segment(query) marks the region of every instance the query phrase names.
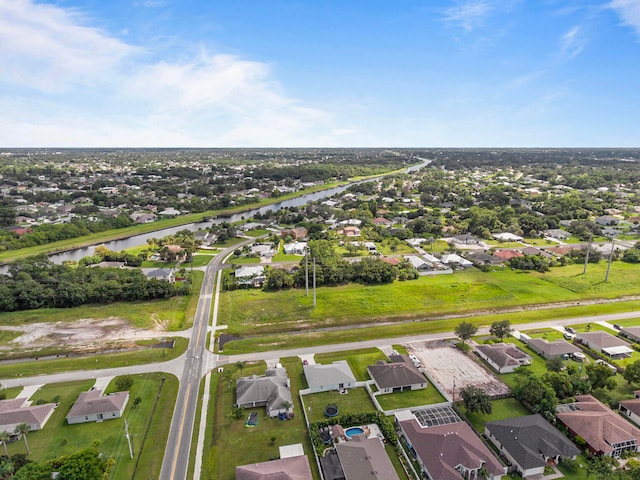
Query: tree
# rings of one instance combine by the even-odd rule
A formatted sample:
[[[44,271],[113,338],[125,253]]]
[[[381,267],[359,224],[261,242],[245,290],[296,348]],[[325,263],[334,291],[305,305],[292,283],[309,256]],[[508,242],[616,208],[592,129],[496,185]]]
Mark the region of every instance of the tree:
[[[133,378],[129,375],[125,375],[117,378],[115,382],[116,388],[120,391],[129,391],[132,386],[134,382]]]
[[[546,369],[552,372],[559,372],[563,369],[564,365],[564,363],[561,357],[555,356],[557,357],[553,357],[546,360]]]
[[[489,395],[482,389],[472,384],[461,389],[460,394],[463,400],[467,412],[474,412],[478,411],[485,414],[489,414],[492,413],[492,404]]]
[[[640,360],[638,360],[633,363],[627,366],[625,369],[623,376],[626,381],[630,383],[634,383],[636,384],[640,383]]]
[[[462,340],[463,344],[468,340],[472,338],[477,331],[477,327],[470,323],[465,321],[464,321],[456,326],[455,331],[456,336]]]
[[[237,361],[235,365],[237,370],[241,371],[240,372],[241,375],[246,364],[246,362],[242,361]]]
[[[586,372],[593,389],[604,388],[611,390],[615,389],[616,383],[613,377],[616,373],[605,364],[590,364],[586,366]]]
[[[508,320],[505,320],[492,323],[490,330],[491,335],[498,337],[502,341],[504,337],[508,336],[512,332],[510,321]]]
[[[513,395],[524,404],[528,409],[534,413],[540,413],[549,415],[553,415],[557,402],[557,398],[554,391],[551,386],[540,379],[530,374],[525,374],[516,376],[516,383],[512,388]]]
[[[27,434],[30,430],[30,426],[29,425],[25,423],[20,423],[22,424],[17,425],[15,429],[15,433],[19,433],[22,437],[24,441],[27,453],[28,454],[30,454],[30,452],[27,440]]]
[[[46,462],[42,463],[31,462],[18,469],[12,480],[49,480],[52,478],[53,468],[50,463]]]
[[[59,478],[65,480],[101,480],[105,474],[106,466],[105,462],[101,459],[97,450],[93,449],[85,449],[66,457],[59,469]]]
[[[9,441],[10,437],[10,433],[6,431],[2,431],[1,433],[0,431],[0,442],[2,442],[4,449],[5,455],[8,459],[9,456],[7,446],[7,442]]]

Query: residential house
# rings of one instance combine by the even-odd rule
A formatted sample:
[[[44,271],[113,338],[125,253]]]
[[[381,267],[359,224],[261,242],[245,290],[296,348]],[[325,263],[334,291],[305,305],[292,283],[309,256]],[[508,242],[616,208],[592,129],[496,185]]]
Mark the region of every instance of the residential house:
[[[578,347],[562,339],[557,340],[550,342],[544,339],[538,338],[530,338],[527,342],[528,346],[546,359],[568,356],[581,351]]]
[[[491,254],[480,251],[474,251],[466,254],[467,259],[471,261],[473,264],[481,266],[500,266],[503,264],[503,260]]]
[[[607,226],[614,226],[619,224],[619,219],[611,215],[603,215],[595,218],[595,222],[600,225]]]
[[[548,237],[553,238],[559,240],[565,240],[571,237],[572,234],[570,232],[560,229],[549,229],[545,231],[544,232],[545,237]]]
[[[265,375],[261,376],[254,375],[250,377],[242,377],[237,380],[236,385],[236,406],[247,408],[252,408],[260,406],[265,406],[267,415],[271,417],[276,417],[280,414],[291,414],[293,410],[293,405],[289,379],[285,368],[267,369]]]
[[[632,341],[640,344],[640,326],[633,326],[631,327],[624,327],[620,330],[619,335]]]
[[[433,265],[428,262],[419,256],[415,255],[408,255],[403,258],[407,261],[420,273],[427,272],[433,270]]]
[[[167,281],[171,283],[175,283],[175,274],[173,270],[165,268],[161,268],[159,269],[151,269],[153,270],[144,269],[145,275],[148,279],[154,279]]]
[[[264,258],[269,258],[273,257],[276,253],[276,251],[271,244],[255,244],[250,247],[250,251],[253,255],[257,255]]]
[[[417,237],[415,238],[409,238],[404,241],[412,247],[420,247],[422,244],[427,242],[426,238]]]
[[[492,344],[477,345],[475,348],[476,353],[483,359],[493,368],[500,373],[511,373],[518,367],[531,364],[532,360],[531,356],[521,350],[512,344],[506,343],[496,343]]]
[[[20,434],[14,434],[16,427],[21,424],[27,424],[31,431],[41,430],[45,425],[53,413],[57,404],[50,403],[30,406],[26,398],[16,398],[7,400],[0,400],[0,432],[6,431],[12,434],[12,439],[18,439]]]
[[[545,258],[549,259],[553,259],[556,257],[555,256],[543,250],[536,247],[531,246],[527,246],[519,250],[525,255],[539,255]]]
[[[581,343],[594,351],[603,353],[615,359],[624,358],[629,356],[633,353],[633,349],[630,348],[627,342],[615,336],[603,331],[592,331],[590,332],[578,333],[575,338],[576,341]]]
[[[355,387],[356,380],[347,362],[343,360],[327,364],[304,365],[304,372],[309,388],[312,393],[324,391],[348,389]]]
[[[289,457],[257,463],[239,466],[236,467],[236,480],[313,480],[308,457],[304,455]]]
[[[477,245],[481,246],[485,244],[478,238],[473,235],[469,234],[463,234],[459,235],[451,236],[451,242],[459,246],[470,245]]]
[[[158,212],[158,215],[161,215],[165,217],[178,216],[182,213],[178,210],[174,209],[173,207],[169,207],[162,211]]]
[[[376,225],[383,226],[381,227],[387,228],[391,227],[393,225],[393,221],[387,219],[383,217],[378,217],[373,219],[373,224]]]
[[[492,235],[496,240],[508,242],[512,241],[516,242],[524,240],[523,239],[523,237],[509,232],[502,232],[504,233],[500,233],[492,234]]]
[[[572,435],[580,436],[584,439],[589,450],[594,454],[618,457],[625,451],[637,452],[640,439],[640,430],[601,402],[591,395],[579,395],[575,397],[575,403],[558,405],[556,408],[558,420],[568,428]]]
[[[398,475],[384,447],[379,438],[368,438],[363,434],[352,436],[350,441],[336,444],[335,448],[345,479],[352,480],[357,480],[366,478],[372,480],[399,480]]]
[[[451,266],[458,266],[464,268],[468,268],[474,265],[472,262],[456,254],[443,254],[440,260],[443,264]]]
[[[343,228],[336,231],[336,234],[343,236],[345,236],[351,238],[355,237],[359,237],[361,234],[360,228],[356,226],[347,226]]]
[[[484,444],[467,423],[459,421],[442,425],[428,426],[420,423],[412,412],[402,411],[395,414],[397,424],[410,449],[415,453],[415,458],[423,471],[425,478],[441,480],[459,480],[461,477],[468,480],[481,478],[480,470],[485,471],[487,480],[497,480],[506,474],[507,468],[501,464]]]
[[[296,227],[288,229],[284,229],[280,231],[280,236],[285,239],[287,236],[291,236],[293,240],[297,241],[303,239],[307,237],[308,233],[307,229],[304,227]]]
[[[266,281],[266,277],[265,270],[264,266],[246,265],[236,269],[234,274],[236,281],[239,285],[251,285],[258,287],[262,285]]]
[[[101,390],[94,389],[86,392],[81,392],[66,417],[67,424],[75,424],[89,422],[98,422],[109,419],[120,418],[123,413],[129,399],[129,391],[115,392],[107,395],[103,395]]]
[[[574,459],[581,451],[557,429],[548,422],[540,414],[537,414],[485,423],[485,435],[509,461],[523,478],[536,475],[543,475],[545,468],[549,462],[557,463],[564,459]]]
[[[157,220],[157,216],[153,213],[141,212],[135,212],[130,215],[130,218],[135,222],[141,224],[151,223]]]
[[[501,259],[502,260],[507,261],[513,258],[517,258],[522,257],[525,255],[518,250],[514,249],[501,249],[503,250],[498,250],[493,253],[494,256]]]
[[[307,247],[307,242],[301,242],[295,241],[290,243],[285,243],[283,246],[284,253],[287,254],[304,255]]]
[[[426,388],[428,384],[425,377],[409,358],[408,355],[393,355],[389,357],[391,363],[381,361],[374,365],[368,366],[367,370],[370,376],[374,381],[378,391],[382,394],[422,389]]]
[[[627,400],[623,400],[619,402],[619,410],[620,414],[627,417],[631,420],[637,425],[640,425],[640,391],[636,390],[634,393],[635,398]]]

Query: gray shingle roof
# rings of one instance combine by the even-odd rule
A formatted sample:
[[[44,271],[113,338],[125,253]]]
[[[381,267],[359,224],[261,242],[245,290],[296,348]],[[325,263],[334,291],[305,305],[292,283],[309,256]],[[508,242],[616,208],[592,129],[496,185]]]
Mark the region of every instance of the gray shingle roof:
[[[129,395],[129,391],[120,392],[116,392],[103,396],[101,390],[90,390],[79,394],[78,398],[70,410],[66,418],[70,418],[77,417],[115,412],[119,412],[121,408],[125,405],[128,400]]]
[[[532,338],[528,340],[528,344],[535,350],[541,352],[544,356],[552,357],[579,352],[579,348],[561,339],[551,342],[538,338]]]
[[[299,456],[246,465],[236,467],[236,480],[312,480],[312,475],[307,457],[305,456]]]
[[[325,365],[319,364],[304,366],[304,373],[310,388],[345,383],[350,383],[356,381],[346,361],[342,360]]]
[[[565,457],[572,457],[580,453],[580,450],[559,431],[545,420],[541,415],[536,414],[486,423],[485,427],[503,446],[522,468],[527,469],[544,466],[546,465],[545,457],[554,457],[558,455]]]
[[[243,405],[263,402],[268,406],[270,410],[276,410],[281,409],[284,402],[287,402],[292,405],[292,398],[285,369],[267,370],[266,376],[241,377],[237,381],[236,387],[237,405]]]
[[[55,404],[47,404],[31,406],[24,406],[25,400],[23,397],[18,399],[0,401],[0,431],[7,431],[11,433],[17,425],[24,423],[31,425],[38,425],[41,427],[43,422],[48,418],[51,412],[56,406]]]
[[[380,388],[386,388],[401,387],[418,384],[422,384],[427,382],[425,377],[406,356],[394,357],[395,362],[389,363],[381,363],[374,365],[368,366],[367,369],[372,377]]]
[[[368,439],[364,434],[353,436],[351,441],[336,444],[336,450],[346,478],[350,480],[400,480],[382,444],[378,438],[374,438]]]

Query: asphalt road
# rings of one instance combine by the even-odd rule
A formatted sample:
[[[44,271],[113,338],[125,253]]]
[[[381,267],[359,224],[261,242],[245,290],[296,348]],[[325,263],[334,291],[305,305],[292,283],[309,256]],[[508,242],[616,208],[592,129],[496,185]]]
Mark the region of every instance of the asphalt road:
[[[206,268],[201,290],[200,298],[194,319],[191,339],[187,351],[181,358],[184,362],[178,395],[172,419],[159,480],[182,480],[187,478],[189,459],[197,407],[199,386],[207,365],[208,351],[206,347],[207,333],[211,311],[215,277],[217,273],[222,267],[223,260],[234,250],[254,240],[250,239],[233,246],[216,255]]]

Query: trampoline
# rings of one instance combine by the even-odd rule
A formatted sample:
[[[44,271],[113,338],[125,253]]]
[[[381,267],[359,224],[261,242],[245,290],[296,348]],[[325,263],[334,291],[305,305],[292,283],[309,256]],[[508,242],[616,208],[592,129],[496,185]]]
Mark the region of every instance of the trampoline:
[[[325,411],[325,416],[330,417],[336,417],[338,414],[338,409],[337,405],[333,404],[331,404],[326,406]]]

